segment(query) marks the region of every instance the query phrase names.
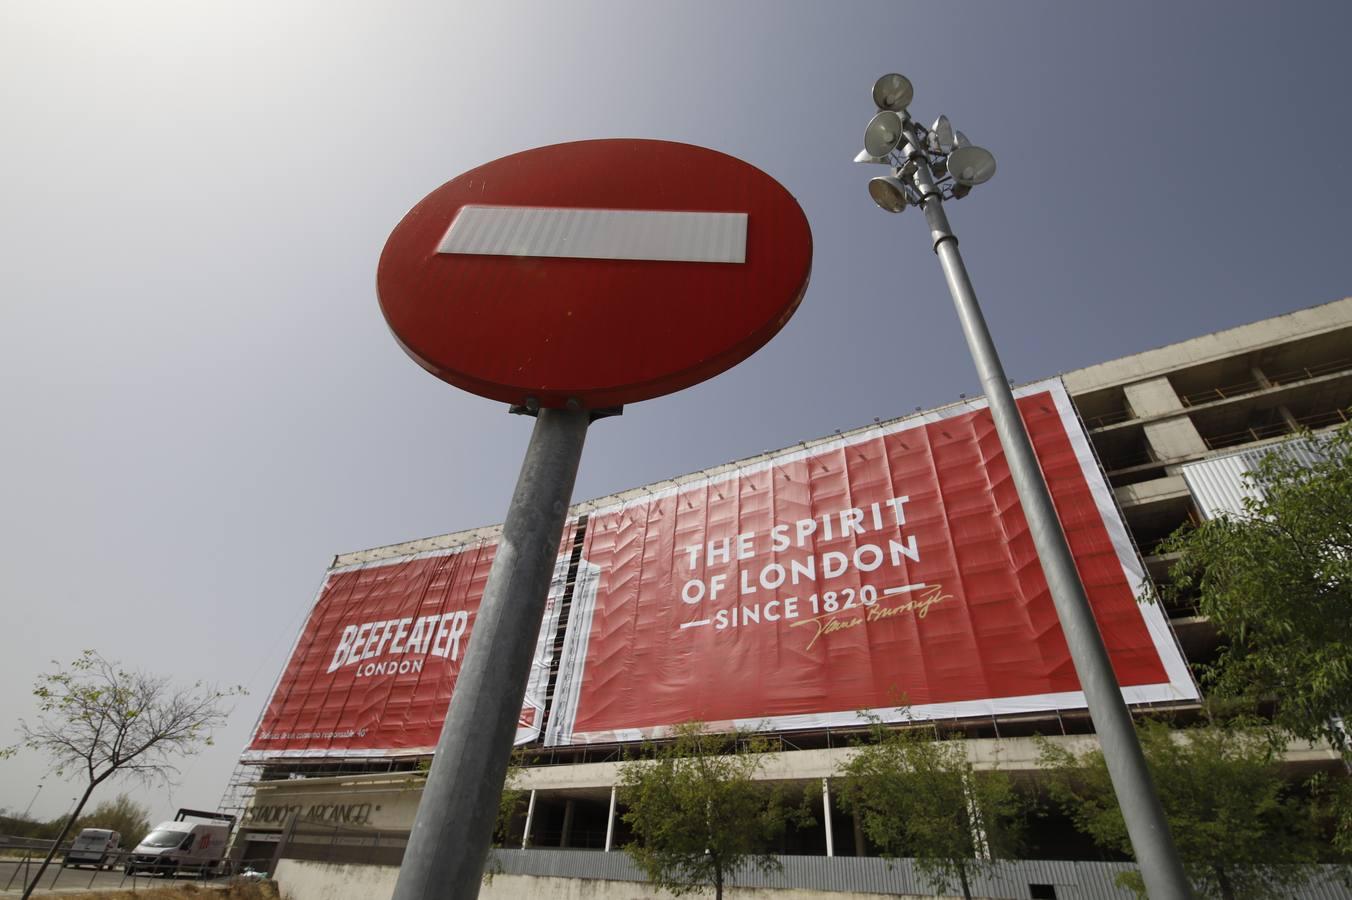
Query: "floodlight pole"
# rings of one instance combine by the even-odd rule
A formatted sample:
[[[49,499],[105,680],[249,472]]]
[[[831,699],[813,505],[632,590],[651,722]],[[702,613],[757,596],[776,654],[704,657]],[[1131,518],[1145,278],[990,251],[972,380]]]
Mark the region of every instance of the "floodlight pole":
[[[477,897],[499,809],[500,800],[587,428],[592,415],[588,410],[540,409],[507,515],[462,666],[410,834],[392,900],[439,900]]]
[[[930,229],[933,248],[939,260],[990,409],[1074,665],[1149,896],[1155,900],[1184,900],[1193,896],[1126,705],[1045,480],[967,272],[951,228],[923,146],[908,123],[905,129],[908,156],[915,164],[914,185]]]

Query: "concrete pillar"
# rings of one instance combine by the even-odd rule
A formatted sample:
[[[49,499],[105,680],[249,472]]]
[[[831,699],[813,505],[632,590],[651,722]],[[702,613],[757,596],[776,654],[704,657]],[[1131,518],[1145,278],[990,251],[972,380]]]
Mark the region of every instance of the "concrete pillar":
[[[1159,460],[1169,460],[1204,454],[1209,449],[1185,412],[1185,408],[1166,376],[1124,386],[1123,390],[1129,406],[1137,419],[1179,413],[1177,417],[1165,419],[1144,425],[1143,430],[1153,456]]]
[[[1299,430],[1300,424],[1285,404],[1277,406],[1277,410],[1287,428],[1293,431]],[[1261,368],[1254,363],[1250,368],[1251,375],[1261,390],[1274,387]]]
[[[1301,425],[1284,402],[1276,410],[1276,414],[1282,417],[1282,421],[1292,431],[1299,431]],[[1249,367],[1249,372],[1260,387],[1264,389],[1271,388],[1272,382],[1268,380],[1267,373],[1253,365]]]
[[[575,800],[570,798],[565,801],[565,805],[560,846],[562,848],[566,848],[570,846],[570,838],[575,812]]]
[[[1145,418],[1185,410],[1184,406],[1167,377],[1158,377],[1152,379],[1123,386],[1123,393],[1134,418]]]
[[[830,795],[828,778],[823,777],[822,782],[823,815],[825,828],[826,854],[829,858],[834,856],[834,845]]]
[[[1209,449],[1191,420],[1186,416],[1148,423],[1142,427],[1151,451],[1156,459],[1166,461],[1185,457],[1205,454]]]
[[[606,835],[605,842],[605,851],[610,852],[613,847],[613,839],[616,810],[616,806],[617,792],[616,787],[612,786],[610,796]]]
[[[526,820],[524,825],[522,843],[522,849],[528,848],[530,844],[531,832],[536,804],[536,790],[532,789],[529,796],[528,806],[526,816]]]

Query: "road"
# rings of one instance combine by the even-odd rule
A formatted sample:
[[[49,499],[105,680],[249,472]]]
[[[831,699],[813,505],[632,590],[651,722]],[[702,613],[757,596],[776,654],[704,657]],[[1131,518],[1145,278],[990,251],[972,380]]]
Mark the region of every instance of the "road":
[[[99,871],[88,868],[78,868],[60,869],[58,865],[53,865],[43,876],[39,890],[35,892],[35,896],[122,889],[127,890],[169,884],[175,881],[191,881],[196,884],[205,883],[197,878],[167,879],[140,874],[136,876],[126,876],[120,868],[110,871]],[[25,868],[22,860],[4,859],[0,861],[0,896],[20,896],[25,880]],[[29,864],[29,873],[37,871],[37,861]],[[225,883],[229,878],[221,877],[213,881]]]

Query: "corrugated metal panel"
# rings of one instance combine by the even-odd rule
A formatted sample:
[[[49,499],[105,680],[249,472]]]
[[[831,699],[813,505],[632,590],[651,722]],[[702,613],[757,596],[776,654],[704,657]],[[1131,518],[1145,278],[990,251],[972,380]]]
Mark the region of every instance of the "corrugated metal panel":
[[[1245,499],[1258,499],[1259,494],[1243,477],[1252,465],[1243,458],[1243,453],[1186,464],[1182,468],[1182,475],[1203,516],[1209,519],[1222,515],[1242,515]]]
[[[738,873],[730,882],[743,887],[772,889],[798,889],[855,894],[876,894],[932,896],[940,893],[953,894],[956,886],[942,893],[919,873],[910,859],[889,860],[873,857],[780,856],[782,871],[766,875],[749,869]],[[992,873],[971,878],[974,896],[1023,900],[1031,897],[1031,885],[1053,885],[1059,900],[1131,900],[1136,895],[1114,884],[1116,875],[1136,868],[1130,863],[1025,860],[997,862]],[[639,882],[647,880],[626,853],[579,850],[494,850],[495,870],[502,874]],[[1304,887],[1290,892],[1291,900],[1350,900],[1352,894],[1331,865]]]
[[[1186,464],[1181,467],[1181,472],[1200,510],[1206,518],[1214,518],[1219,515],[1241,515],[1244,511],[1244,500],[1261,498],[1261,492],[1245,478],[1247,472],[1251,472],[1266,455],[1276,453],[1289,457],[1307,466],[1323,459],[1317,442],[1302,439],[1247,450]]]

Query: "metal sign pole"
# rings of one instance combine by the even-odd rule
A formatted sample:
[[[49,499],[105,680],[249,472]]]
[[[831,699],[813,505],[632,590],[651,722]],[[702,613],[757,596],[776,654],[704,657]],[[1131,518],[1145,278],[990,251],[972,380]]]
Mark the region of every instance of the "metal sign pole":
[[[1149,896],[1161,900],[1193,896],[1117,680],[1041,470],[970,281],[926,159],[913,135],[907,134],[916,168],[915,183],[940,262],[986,397],[1083,692]]]
[[[407,845],[392,900],[429,900],[433,898],[472,898],[478,895],[557,555],[590,417],[588,410],[540,409],[503,527],[503,531]]]

